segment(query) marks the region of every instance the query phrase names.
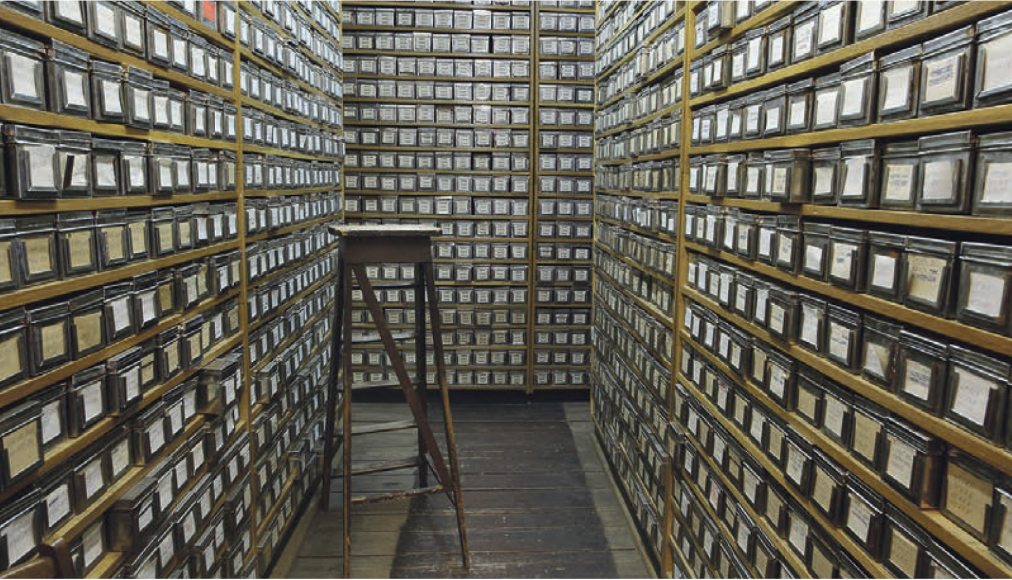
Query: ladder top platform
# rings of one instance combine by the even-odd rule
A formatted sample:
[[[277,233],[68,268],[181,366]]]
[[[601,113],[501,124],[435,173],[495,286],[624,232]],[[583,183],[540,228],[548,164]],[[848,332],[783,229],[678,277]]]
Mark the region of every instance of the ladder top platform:
[[[435,226],[410,224],[401,225],[397,224],[386,225],[372,224],[359,224],[355,225],[341,224],[331,224],[329,229],[333,234],[344,237],[403,237],[436,236],[442,233],[441,228]]]

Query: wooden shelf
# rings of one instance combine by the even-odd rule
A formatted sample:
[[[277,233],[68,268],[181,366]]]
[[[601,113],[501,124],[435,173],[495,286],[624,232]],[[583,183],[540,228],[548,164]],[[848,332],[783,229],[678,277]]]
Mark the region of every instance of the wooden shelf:
[[[497,152],[522,153],[528,153],[531,148],[493,147],[430,147],[386,145],[348,144],[347,149],[351,151],[384,152],[449,152],[447,153],[466,152],[490,153]]]
[[[51,38],[72,46],[101,59],[146,70],[177,85],[198,90],[228,99],[233,99],[233,91],[229,90],[195,79],[187,74],[155,65],[139,57],[101,45],[73,32],[60,28],[18,11],[4,6],[0,6],[0,23],[36,38]],[[15,108],[4,104],[1,110]],[[73,129],[77,128],[56,124],[62,128]],[[73,117],[63,117],[69,119]]]
[[[361,103],[378,105],[383,104],[405,105],[409,104],[418,105],[445,105],[449,106],[464,105],[493,106],[520,107],[528,107],[532,104],[528,101],[499,101],[489,100],[485,101],[475,100],[432,99],[368,97],[360,96],[349,96],[345,98],[345,102],[350,104]]]
[[[142,208],[219,201],[237,201],[238,197],[236,191],[215,191],[206,193],[159,195],[126,195],[46,200],[0,200],[0,215],[7,216],[25,215],[77,211],[92,211],[96,210]]]
[[[823,357],[794,344],[784,344],[766,330],[722,308],[714,301],[693,289],[684,287],[683,292],[685,296],[700,304],[712,309],[722,317],[753,336],[758,337],[793,359],[815,370],[851,391],[878,404],[927,432],[991,465],[1006,475],[1012,474],[1012,452],[1001,448],[945,419],[931,414],[908,403],[897,396],[851,372],[836,366]]]
[[[251,243],[267,239],[278,237],[299,231],[310,229],[318,226],[337,221],[337,216],[329,215],[272,230],[260,231],[252,235],[246,235],[246,241],[247,245]]]
[[[875,578],[892,578],[893,576],[885,567],[873,558],[855,541],[841,529],[831,523],[814,504],[811,499],[801,494],[788,482],[778,466],[774,465],[762,450],[757,447],[753,441],[742,433],[734,423],[721,414],[709,399],[705,397],[691,381],[678,372],[678,380],[692,395],[695,400],[732,436],[751,458],[759,464],[781,488],[785,490],[802,507],[814,524],[822,529]]]
[[[845,62],[869,52],[898,47],[935,36],[944,30],[954,29],[958,26],[975,21],[1008,7],[1008,2],[968,2],[914,21],[899,28],[886,31],[874,36],[780,69],[766,72],[759,77],[734,84],[724,90],[698,96],[689,100],[692,108],[738,95],[754,92],[766,87],[786,82],[797,77],[810,76],[816,71]],[[782,0],[776,4],[791,9],[790,3]],[[702,53],[712,49],[715,42],[703,47]],[[737,34],[738,36],[748,28],[742,28]],[[741,28],[736,26],[731,35]]]
[[[369,49],[359,49],[348,49],[344,52],[349,56],[395,56],[437,58],[449,58],[498,59],[521,60],[528,60],[532,57],[530,53],[521,54],[487,53],[455,52],[424,52],[391,50]],[[514,34],[511,36],[529,37],[529,33],[524,33]]]
[[[449,76],[416,75],[400,74],[389,75],[376,73],[350,73],[345,76],[345,80],[379,80],[412,81],[457,82],[464,80],[469,83],[477,82],[492,83],[499,82],[529,84],[532,78],[528,77],[484,77],[470,76],[463,80],[461,77]],[[398,27],[393,27],[394,30],[401,31]]]
[[[269,190],[248,190],[244,192],[244,197],[270,197],[293,196],[308,195],[333,192],[341,186],[335,185],[320,186],[311,188],[293,189]]]
[[[619,102],[626,96],[632,94],[641,88],[650,84],[654,81],[681,66],[681,61],[678,57],[658,68],[603,102],[598,104],[598,109],[604,109]],[[684,9],[679,9],[642,41],[639,47],[647,47],[653,44],[658,38],[684,19]],[[600,79],[608,77],[619,67],[628,62],[634,56],[641,53],[637,51],[631,51],[627,56],[622,58],[600,75],[598,85],[601,85]],[[604,51],[598,50],[599,54]]]
[[[962,554],[973,555],[967,558],[989,577],[1010,577],[1012,569],[989,551],[988,547],[949,520],[939,511],[922,509],[882,480],[882,476],[854,458],[849,452],[823,433],[773,401],[761,388],[742,378],[703,346],[683,332],[683,338],[714,365],[760,402],[768,413],[776,416],[797,431],[809,442],[828,455],[850,473],[856,475],[871,489],[883,497],[891,504],[898,507],[923,528]]]
[[[199,259],[214,254],[226,252],[239,248],[237,239],[200,248],[181,252],[157,258],[134,262],[120,267],[66,279],[46,282],[29,286],[8,292],[3,295],[2,309],[9,309],[71,293],[85,290],[123,280],[145,273]]]
[[[462,9],[470,6],[456,2],[426,2],[420,5],[419,3],[411,1],[393,0],[384,0],[381,5],[385,8],[405,8],[416,9],[424,7],[426,9]],[[479,8],[483,10],[495,11],[526,12],[530,10],[530,6],[524,6],[508,4],[483,4]],[[348,8],[350,9],[362,7],[374,9],[379,6],[373,1],[353,0],[345,0],[342,4],[342,9]]]
[[[822,218],[950,231],[957,231],[983,235],[1012,236],[1012,223],[1006,218],[994,218],[977,216],[938,214],[880,209],[855,208],[810,204],[784,204],[770,201],[734,198],[714,198],[703,195],[688,194],[684,197],[686,202],[739,208],[758,211]]]
[[[929,330],[956,341],[973,344],[978,347],[1012,357],[1012,338],[987,331],[950,319],[943,318],[867,294],[862,294],[803,276],[791,274],[765,264],[749,262],[731,253],[718,251],[696,243],[686,241],[684,245],[688,250],[718,258],[723,261],[807,291],[851,305],[879,315],[888,317],[906,324]]]
[[[864,126],[816,131],[784,136],[707,145],[693,146],[689,148],[689,155],[738,152],[823,145],[853,140],[916,136],[929,133],[952,131],[959,129],[983,128],[994,129],[1012,124],[1012,104],[987,107],[939,115],[866,125]]]
[[[742,22],[737,24],[729,30],[724,31],[716,38],[697,48],[690,46],[687,39],[686,44],[687,51],[692,60],[698,60],[720,45],[729,45],[735,40],[743,36],[746,32],[767,24],[788,13],[792,12],[802,4],[793,0],[777,0],[760,12],[751,16]]]
[[[422,127],[445,128],[490,129],[529,129],[531,125],[523,124],[492,124],[470,123],[445,123],[416,121],[412,122],[390,121],[349,120],[344,121],[344,125],[350,127],[358,126],[367,127]]]
[[[40,126],[56,127],[63,129],[87,132],[96,135],[121,138],[137,139],[153,142],[178,144],[192,147],[236,151],[236,143],[227,141],[158,130],[138,129],[121,124],[101,122],[83,118],[26,108],[14,105],[0,104],[0,119],[9,122]],[[3,22],[3,12],[10,9],[0,7],[0,22]]]

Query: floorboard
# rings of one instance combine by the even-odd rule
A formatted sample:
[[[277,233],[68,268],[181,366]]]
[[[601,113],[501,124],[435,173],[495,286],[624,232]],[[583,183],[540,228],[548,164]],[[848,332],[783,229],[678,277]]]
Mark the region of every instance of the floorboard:
[[[462,569],[454,510],[445,496],[419,497],[404,501],[354,506],[352,514],[352,575],[363,578],[636,578],[652,576],[628,516],[595,447],[588,403],[541,401],[530,403],[455,404],[453,408],[454,425],[459,448],[464,501],[472,563],[469,570]],[[286,547],[287,570],[274,570],[274,577],[328,578],[341,576],[341,484],[336,479],[329,512],[307,511],[306,533],[299,536],[296,545]],[[413,430],[360,436],[353,439],[355,465],[409,456],[417,450],[417,436]],[[352,483],[355,495],[387,492],[417,486],[417,476],[413,469],[354,477]],[[355,408],[355,424],[401,420],[411,416],[405,405],[394,403],[358,403]],[[438,410],[430,405],[433,427],[440,442],[445,440]]]

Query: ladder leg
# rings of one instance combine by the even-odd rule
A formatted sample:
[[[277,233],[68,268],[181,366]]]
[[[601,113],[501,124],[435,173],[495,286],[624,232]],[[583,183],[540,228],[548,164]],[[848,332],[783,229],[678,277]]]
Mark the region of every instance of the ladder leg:
[[[404,363],[404,359],[397,347],[385,317],[366,274],[364,265],[355,264],[351,269],[361,289],[364,300],[370,312],[394,371],[402,388],[406,400],[416,421],[417,427],[427,450],[438,481],[442,484],[447,495],[452,498],[450,488],[450,476],[444,459],[414,389]]]
[[[447,451],[450,462],[453,492],[453,501],[456,513],[458,531],[462,554],[462,561],[465,568],[469,568],[470,562],[460,476],[459,461],[450,405],[448,386],[446,381],[445,366],[441,337],[441,324],[438,314],[438,307],[434,282],[433,267],[431,261],[422,265],[425,272],[425,289],[428,297],[433,340],[433,348],[436,367],[436,377],[441,395],[444,426],[447,444]]]
[[[342,483],[343,487],[343,509],[342,513],[343,527],[343,575],[346,579],[351,577],[351,541],[352,465],[352,395],[351,342],[352,326],[351,311],[352,298],[350,272],[346,272],[346,282],[342,288],[345,307],[342,314],[343,321],[340,329],[345,347],[342,352],[343,388],[342,414],[343,418],[343,439],[342,443],[343,457]]]
[[[335,306],[331,329],[331,364],[327,386],[327,404],[325,424],[324,457],[324,463],[322,485],[321,509],[325,511],[329,509],[333,465],[336,443],[336,407],[338,396],[338,363],[341,359],[342,339],[342,328],[344,304],[344,281],[345,269],[343,263],[343,259],[339,259],[336,271],[337,281],[336,285]]]
[[[426,314],[425,301],[425,285],[424,268],[418,263],[415,268],[415,347],[416,373],[415,390],[421,405],[422,411],[426,416],[428,412],[426,346],[426,329],[425,318]],[[417,439],[419,462],[419,487],[428,487],[428,470],[425,455],[425,449],[423,436],[419,430]]]

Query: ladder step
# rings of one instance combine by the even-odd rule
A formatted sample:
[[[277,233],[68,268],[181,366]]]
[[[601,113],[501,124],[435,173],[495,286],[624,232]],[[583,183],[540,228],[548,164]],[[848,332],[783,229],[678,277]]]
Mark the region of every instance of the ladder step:
[[[429,495],[441,492],[445,489],[442,484],[439,484],[424,488],[411,489],[383,494],[364,496],[358,496],[352,497],[351,504],[362,504],[396,500],[423,495]]]
[[[404,420],[357,425],[352,426],[352,435],[362,435],[389,432],[408,429],[414,429],[416,426],[414,420]]]
[[[352,388],[353,391],[388,388],[400,388],[402,384],[397,380],[381,380],[377,381],[366,381],[357,383],[353,383]]]
[[[417,287],[417,283],[412,281],[411,282],[397,281],[370,281],[371,287],[375,290],[398,289],[413,289]],[[356,284],[353,289],[361,289],[360,285]]]
[[[377,331],[373,332],[352,333],[352,344],[358,344],[379,343],[381,340],[379,332]],[[398,331],[391,333],[394,340],[397,341],[415,338],[415,331]]]
[[[403,459],[390,460],[381,462],[375,462],[352,468],[351,475],[353,476],[384,472],[416,467],[422,464],[417,454]],[[343,473],[337,471],[333,477],[339,478],[343,477]]]

